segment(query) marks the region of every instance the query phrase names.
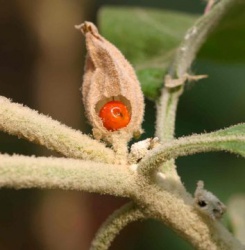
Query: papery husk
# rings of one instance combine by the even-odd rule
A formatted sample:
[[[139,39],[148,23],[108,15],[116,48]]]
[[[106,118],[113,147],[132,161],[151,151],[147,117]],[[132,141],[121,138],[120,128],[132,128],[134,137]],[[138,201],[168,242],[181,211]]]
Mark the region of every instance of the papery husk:
[[[132,67],[118,49],[99,34],[95,25],[90,22],[85,22],[82,24],[76,27],[84,33],[86,39],[87,55],[82,87],[83,102],[85,107],[85,111],[88,119],[93,128],[93,134],[96,139],[102,139],[113,144],[115,138],[119,139],[120,138],[128,142],[134,135],[142,133],[141,124],[143,119],[144,109],[144,101],[143,94],[141,90],[140,84]],[[116,131],[109,131],[104,127],[101,119],[98,114],[102,106],[110,100],[119,100],[126,105],[131,115],[131,120],[127,126]]]

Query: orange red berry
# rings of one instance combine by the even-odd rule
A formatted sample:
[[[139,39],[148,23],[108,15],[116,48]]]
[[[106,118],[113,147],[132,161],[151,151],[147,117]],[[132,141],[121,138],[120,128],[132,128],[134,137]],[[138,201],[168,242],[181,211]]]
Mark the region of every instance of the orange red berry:
[[[129,113],[128,109],[125,104],[120,101],[111,101],[107,103],[100,109],[99,116],[102,120],[103,125],[107,130],[111,131],[115,131],[127,126],[130,121],[131,117],[130,113]]]

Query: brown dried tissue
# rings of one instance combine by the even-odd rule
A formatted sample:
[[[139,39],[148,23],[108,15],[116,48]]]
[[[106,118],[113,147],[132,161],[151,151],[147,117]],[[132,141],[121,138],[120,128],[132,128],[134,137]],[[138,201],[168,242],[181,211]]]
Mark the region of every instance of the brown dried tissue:
[[[86,40],[87,53],[85,69],[82,87],[83,102],[85,107],[85,111],[88,119],[93,128],[93,134],[96,139],[103,139],[109,142],[113,142],[113,136],[121,136],[128,141],[135,135],[138,135],[142,133],[141,124],[143,119],[144,109],[144,100],[140,85],[133,68],[117,48],[99,34],[95,25],[90,22],[85,22],[78,26],[77,26],[85,36]],[[101,107],[110,100],[120,100],[126,105],[131,114],[131,120],[127,126],[117,131],[109,131],[104,127],[98,114]]]

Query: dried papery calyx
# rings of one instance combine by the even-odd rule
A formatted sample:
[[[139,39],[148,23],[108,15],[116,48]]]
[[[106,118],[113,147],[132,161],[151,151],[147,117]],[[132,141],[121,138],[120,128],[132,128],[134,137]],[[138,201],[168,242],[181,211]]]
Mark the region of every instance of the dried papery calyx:
[[[83,100],[87,117],[93,128],[93,134],[96,139],[102,139],[111,143],[115,142],[115,138],[121,138],[125,141],[129,141],[135,134],[139,134],[142,132],[141,125],[143,119],[144,107],[144,100],[140,85],[138,81],[135,73],[132,67],[117,48],[99,34],[95,25],[90,22],[85,22],[77,27],[85,36],[86,41],[87,53],[85,69],[82,87]],[[105,112],[113,111],[116,111],[116,117],[111,116]],[[114,110],[113,107],[113,106],[118,107]]]

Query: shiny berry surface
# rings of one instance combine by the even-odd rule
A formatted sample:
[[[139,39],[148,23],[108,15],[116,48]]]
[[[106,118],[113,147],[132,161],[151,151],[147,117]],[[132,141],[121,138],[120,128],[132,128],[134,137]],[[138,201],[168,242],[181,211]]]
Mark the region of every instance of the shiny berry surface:
[[[103,125],[107,130],[111,131],[115,131],[127,126],[130,121],[131,116],[125,104],[120,101],[111,101],[107,103],[101,108],[101,109],[99,113],[99,117],[102,119]]]

